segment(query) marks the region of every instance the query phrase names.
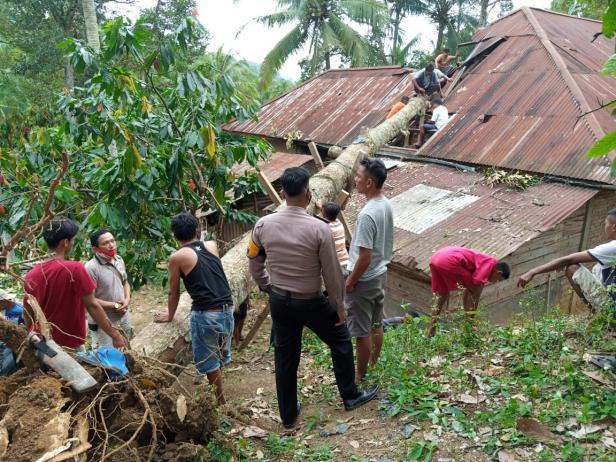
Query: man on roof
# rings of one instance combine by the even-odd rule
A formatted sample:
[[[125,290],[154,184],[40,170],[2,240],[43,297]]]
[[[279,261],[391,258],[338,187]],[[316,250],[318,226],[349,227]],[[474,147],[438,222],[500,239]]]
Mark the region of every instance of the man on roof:
[[[435,93],[441,94],[441,87],[447,82],[451,82],[452,80],[439,70],[435,68],[434,63],[429,63],[424,69],[415,74],[413,81],[414,88],[417,93],[428,97]]]
[[[469,317],[476,313],[483,288],[488,282],[492,283],[508,279],[511,271],[509,265],[483,253],[468,248],[451,246],[442,248],[433,254],[429,261],[431,276],[432,290],[437,296],[437,303],[432,312],[430,323],[426,331],[426,337],[434,336],[436,323],[443,308],[449,299],[449,294],[457,290],[460,286],[464,288],[463,299],[463,305],[465,313]]]
[[[386,117],[386,119],[388,119],[392,117],[408,104],[409,100],[409,96],[402,96],[399,101],[394,104],[390,110]]]
[[[416,147],[420,147],[424,142],[426,131],[439,131],[449,120],[449,115],[448,110],[441,99],[437,97],[431,101],[432,113],[431,118],[424,123],[419,129],[419,140]]]
[[[442,53],[438,55],[435,59],[435,64],[436,68],[444,74],[448,76],[448,77],[452,75],[455,70],[455,67],[450,65],[450,62],[456,59],[459,55],[453,55],[449,54],[450,50],[448,48],[444,48]]]

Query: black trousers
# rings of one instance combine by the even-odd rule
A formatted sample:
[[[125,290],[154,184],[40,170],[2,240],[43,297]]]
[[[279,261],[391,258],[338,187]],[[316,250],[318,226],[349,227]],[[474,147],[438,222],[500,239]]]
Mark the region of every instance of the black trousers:
[[[355,370],[351,338],[346,325],[336,326],[338,319],[337,313],[330,305],[326,297],[322,296],[311,300],[294,299],[271,292],[270,299],[270,307],[273,323],[275,354],[275,368],[277,395],[280,415],[284,424],[292,424],[297,412],[297,371],[300,359],[302,334],[304,326],[312,330],[330,349],[337,386],[343,400],[356,398],[359,392],[355,382]]]

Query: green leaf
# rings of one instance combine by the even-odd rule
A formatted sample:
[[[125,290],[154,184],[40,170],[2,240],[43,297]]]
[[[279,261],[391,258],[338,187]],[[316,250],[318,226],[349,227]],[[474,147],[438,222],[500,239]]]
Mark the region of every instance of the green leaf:
[[[612,0],[609,5],[608,9],[603,17],[602,31],[604,36],[608,38],[612,38],[616,29],[616,1]]]
[[[414,460],[418,460],[420,459],[424,449],[424,445],[421,443],[416,443],[412,448],[409,454],[409,457]]]
[[[616,76],[616,54],[612,54],[608,60],[604,65],[601,72],[606,75],[609,75]]]
[[[595,145],[588,150],[587,156],[591,158],[598,157],[609,153],[616,148],[616,131],[609,133],[597,141]]]

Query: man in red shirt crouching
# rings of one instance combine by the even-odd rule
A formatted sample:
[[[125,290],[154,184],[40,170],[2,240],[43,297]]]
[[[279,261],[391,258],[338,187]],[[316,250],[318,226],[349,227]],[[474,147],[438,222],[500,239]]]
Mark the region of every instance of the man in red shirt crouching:
[[[24,289],[27,293],[25,300],[27,315],[25,319],[28,330],[36,330],[38,326],[32,326],[34,318],[32,307],[28,304],[28,297],[33,296],[39,304],[49,324],[52,339],[61,346],[76,349],[83,349],[86,337],[86,309],[102,330],[112,338],[113,346],[118,348],[127,347],[126,339],[113,327],[102,307],[94,296],[96,286],[81,262],[64,259],[72,248],[74,239],[79,230],[79,225],[72,220],[62,216],[57,216],[44,226],[43,237],[48,246],[50,254],[49,259],[37,265],[25,275]]]
[[[494,258],[474,250],[462,247],[444,247],[433,254],[430,260],[432,292],[438,295],[436,307],[433,309],[430,323],[426,331],[426,336],[430,337],[434,335],[436,321],[446,303],[449,299],[449,293],[457,290],[459,285],[464,287],[463,304],[465,312],[469,315],[477,310],[479,299],[484,286],[488,282],[496,282],[510,278],[510,268],[507,263],[498,261]]]

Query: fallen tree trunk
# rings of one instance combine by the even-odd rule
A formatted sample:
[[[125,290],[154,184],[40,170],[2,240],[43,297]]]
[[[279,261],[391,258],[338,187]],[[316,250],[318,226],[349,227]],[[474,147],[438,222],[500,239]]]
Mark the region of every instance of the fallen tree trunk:
[[[353,178],[353,170],[362,158],[375,154],[383,145],[406,129],[411,119],[424,113],[426,106],[426,99],[413,97],[405,107],[394,116],[368,132],[363,142],[350,145],[333,161],[311,178],[310,185],[314,198],[323,201],[334,201],[339,193]],[[185,292],[181,297],[179,305],[173,322],[161,324],[152,323],[145,327],[131,342],[132,348],[147,355],[157,356],[174,349],[188,340],[191,298]],[[240,241],[223,256],[222,261],[236,304],[242,303],[256,287],[249,273],[245,254],[250,233],[246,233]]]

